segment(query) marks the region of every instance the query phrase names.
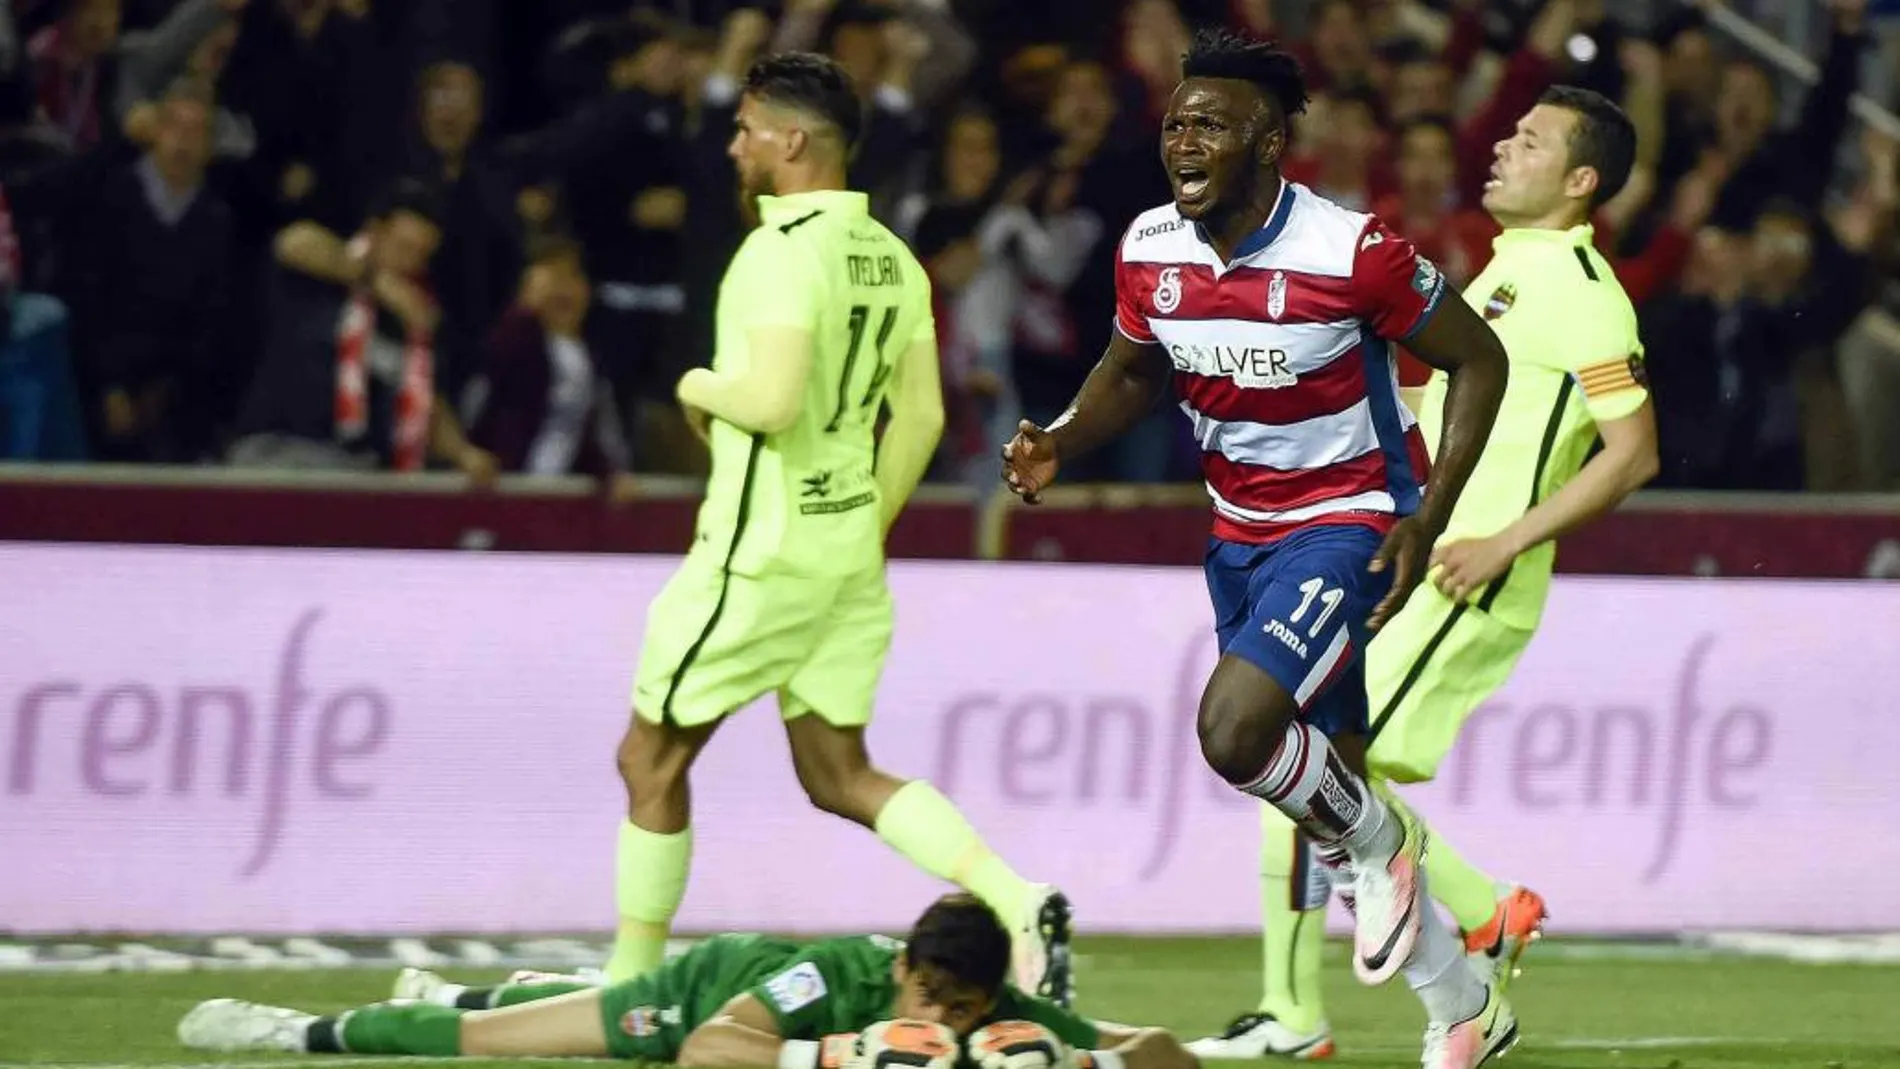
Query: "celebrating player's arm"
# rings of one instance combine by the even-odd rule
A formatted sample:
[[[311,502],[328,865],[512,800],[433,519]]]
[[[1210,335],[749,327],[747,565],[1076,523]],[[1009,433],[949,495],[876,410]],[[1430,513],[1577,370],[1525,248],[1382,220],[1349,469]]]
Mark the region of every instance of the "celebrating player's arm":
[[[1452,601],[1465,601],[1507,571],[1516,557],[1581,527],[1614,508],[1658,473],[1659,465],[1656,422],[1643,371],[1642,350],[1626,300],[1618,293],[1583,290],[1575,296],[1576,307],[1566,307],[1562,329],[1553,328],[1547,340],[1549,356],[1578,384],[1603,446],[1571,479],[1494,535],[1443,543],[1433,552],[1434,584]]]
[[[1067,409],[1046,428],[1022,420],[1016,435],[1003,447],[1004,479],[1010,489],[1032,505],[1038,502],[1040,492],[1054,481],[1062,459],[1082,456],[1122,435],[1148,413],[1168,383],[1173,368],[1167,354],[1149,331],[1126,281],[1119,248],[1116,265],[1117,314],[1106,350]]]
[[[1460,299],[1443,300],[1451,286],[1438,269],[1375,219],[1363,234],[1354,268],[1355,281],[1374,299],[1367,318],[1382,335],[1401,341],[1420,361],[1449,375],[1444,425],[1429,481],[1416,512],[1394,526],[1372,561],[1372,570],[1395,569],[1390,591],[1374,609],[1369,626],[1375,631],[1398,613],[1425,574],[1434,542],[1445,530],[1457,502],[1479,458],[1503,400],[1509,365],[1503,344],[1483,319]],[[1392,280],[1409,276],[1409,285],[1394,285]]]

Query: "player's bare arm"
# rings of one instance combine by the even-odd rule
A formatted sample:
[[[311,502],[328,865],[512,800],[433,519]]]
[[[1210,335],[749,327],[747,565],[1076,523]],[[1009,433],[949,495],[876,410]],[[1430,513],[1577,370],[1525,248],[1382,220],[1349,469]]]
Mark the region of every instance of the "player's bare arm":
[[[1003,447],[1004,479],[1009,488],[1030,503],[1054,480],[1061,459],[1079,457],[1123,434],[1147,413],[1167,383],[1172,368],[1160,345],[1138,343],[1115,330],[1105,352],[1066,411],[1046,429],[1024,420],[1015,436]]]
[[[1417,513],[1396,525],[1373,560],[1372,569],[1395,568],[1391,590],[1375,609],[1370,624],[1375,631],[1400,610],[1425,573],[1433,542],[1443,531],[1481,453],[1502,402],[1508,374],[1508,361],[1501,341],[1479,315],[1460,300],[1444,302],[1407,345],[1418,358],[1449,375],[1443,432],[1430,479]]]
[[[1603,448],[1582,466],[1576,476],[1505,529],[1488,538],[1462,540],[1437,547],[1431,561],[1438,570],[1434,582],[1448,598],[1462,601],[1505,572],[1515,557],[1543,543],[1562,537],[1608,512],[1653,478],[1660,468],[1654,408],[1646,399],[1640,408],[1626,416],[1601,422],[1597,427]]]
[[[728,1001],[718,1014],[698,1027],[687,1037],[678,1054],[677,1064],[688,1069],[732,1069],[778,1065],[785,1042],[779,1034],[777,1022],[769,1011],[752,994],[741,994]]]
[[[798,417],[811,370],[813,336],[809,330],[786,326],[762,326],[746,332],[750,362],[742,373],[727,373],[701,367],[686,372],[677,386],[678,400],[691,411],[696,410],[729,423],[748,433],[776,434],[790,428]]]
[[[1158,1028],[1132,1028],[1098,1023],[1102,1049],[1118,1055],[1124,1069],[1198,1069],[1199,1059],[1187,1050],[1171,1032]]]
[[[888,400],[890,416],[878,448],[875,472],[883,513],[883,527],[887,533],[927,470],[945,424],[937,345],[933,335],[918,338],[903,352],[895,367]]]

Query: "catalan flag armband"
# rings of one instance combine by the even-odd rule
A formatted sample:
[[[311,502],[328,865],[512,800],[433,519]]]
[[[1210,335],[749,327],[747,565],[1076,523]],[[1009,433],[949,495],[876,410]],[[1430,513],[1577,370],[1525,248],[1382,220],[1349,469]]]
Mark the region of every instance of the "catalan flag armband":
[[[1633,354],[1628,356],[1585,365],[1574,373],[1587,399],[1594,400],[1629,389],[1647,389],[1648,381],[1643,359],[1640,355]]]

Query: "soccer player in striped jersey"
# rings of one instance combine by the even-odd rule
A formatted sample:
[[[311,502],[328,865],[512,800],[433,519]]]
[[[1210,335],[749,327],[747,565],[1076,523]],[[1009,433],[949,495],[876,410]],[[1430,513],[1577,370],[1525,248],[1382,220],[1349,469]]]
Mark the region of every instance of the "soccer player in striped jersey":
[[[1471,1069],[1515,1040],[1515,1019],[1497,992],[1469,967],[1458,938],[1422,899],[1424,832],[1370,790],[1362,773],[1368,702],[1362,653],[1371,635],[1405,604],[1477,461],[1506,386],[1503,346],[1475,310],[1443,297],[1448,284],[1433,265],[1375,218],[1329,202],[1280,174],[1288,116],[1303,110],[1307,92],[1296,60],[1268,45],[1215,30],[1196,36],[1163,126],[1162,153],[1174,201],[1138,216],[1117,248],[1117,326],[1104,356],[1068,410],[1046,429],[1025,422],[1003,451],[1007,485],[1032,501],[1062,464],[1116,436],[1142,417],[1170,382],[1199,442],[1215,520],[1205,565],[1222,656],[1204,690],[1197,723],[1205,759],[1228,783],[1273,805],[1315,841],[1356,908],[1355,970],[1375,985],[1403,972],[1428,1009],[1426,1069]],[[1429,488],[1422,489],[1423,444],[1399,395],[1392,344],[1398,341],[1448,376],[1440,450]]]
[[[1646,387],[1636,315],[1610,266],[1594,248],[1590,213],[1624,186],[1635,152],[1635,130],[1616,105],[1592,91],[1557,86],[1521,120],[1513,137],[1499,144],[1483,204],[1502,227],[1494,257],[1463,295],[1501,337],[1512,364],[1509,383],[1491,438],[1434,554],[1434,573],[1370,647],[1366,664],[1374,714],[1368,760],[1373,777],[1399,783],[1430,781],[1468,716],[1504,684],[1534,634],[1549,590],[1556,539],[1611,509],[1654,476],[1658,466],[1656,426]],[[1262,860],[1265,993],[1258,1009],[1235,1020],[1225,1035],[1196,1041],[1192,1048],[1205,1057],[1300,1056],[1333,1048],[1317,982],[1325,896],[1294,825],[1266,808]],[[1474,965],[1506,982],[1527,944],[1540,934],[1547,908],[1535,891],[1491,879],[1435,835],[1425,865],[1432,894],[1457,920]],[[1438,441],[1447,394],[1444,377],[1434,375],[1416,406],[1428,443]]]

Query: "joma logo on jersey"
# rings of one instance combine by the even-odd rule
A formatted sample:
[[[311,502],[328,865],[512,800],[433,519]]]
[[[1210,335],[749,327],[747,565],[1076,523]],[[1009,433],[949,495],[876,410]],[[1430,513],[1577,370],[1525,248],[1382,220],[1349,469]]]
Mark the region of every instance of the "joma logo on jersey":
[[[1138,241],[1163,234],[1169,233],[1185,227],[1187,223],[1183,220],[1173,220],[1144,227],[1135,233],[1134,240]]]
[[[1307,646],[1293,631],[1277,620],[1270,620],[1263,629],[1267,635],[1280,641],[1303,660],[1310,655]]]
[[[1226,377],[1242,388],[1287,388],[1297,384],[1298,376],[1290,370],[1290,358],[1285,350],[1274,348],[1187,345],[1175,344],[1168,347],[1171,362],[1176,369],[1211,377]]]
[[[829,496],[831,491],[832,473],[827,470],[823,470],[802,478],[803,488],[801,497],[814,497],[823,498]]]

